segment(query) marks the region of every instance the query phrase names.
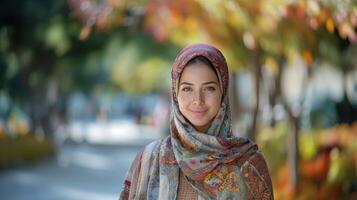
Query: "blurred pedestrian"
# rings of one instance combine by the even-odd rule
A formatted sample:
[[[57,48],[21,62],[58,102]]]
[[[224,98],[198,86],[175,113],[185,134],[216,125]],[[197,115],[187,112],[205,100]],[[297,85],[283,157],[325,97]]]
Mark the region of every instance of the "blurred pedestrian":
[[[202,44],[187,46],[178,55],[173,65],[172,72],[172,105],[170,123],[170,135],[163,139],[147,145],[136,157],[126,177],[120,199],[236,199],[254,199],[258,200],[273,199],[272,184],[266,163],[256,144],[245,138],[237,137],[232,133],[228,93],[228,85],[229,77],[227,64],[221,52],[213,46]]]

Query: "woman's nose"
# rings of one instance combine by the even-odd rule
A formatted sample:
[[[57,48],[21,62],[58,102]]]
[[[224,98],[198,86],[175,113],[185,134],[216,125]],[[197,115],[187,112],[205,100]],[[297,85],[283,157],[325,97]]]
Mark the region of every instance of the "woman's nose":
[[[195,93],[194,98],[194,103],[198,104],[199,105],[203,104],[204,100],[204,96],[202,91],[199,91]]]

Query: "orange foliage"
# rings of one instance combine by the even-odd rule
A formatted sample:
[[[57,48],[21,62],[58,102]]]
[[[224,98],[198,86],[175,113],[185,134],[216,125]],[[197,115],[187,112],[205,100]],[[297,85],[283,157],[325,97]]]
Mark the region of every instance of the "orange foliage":
[[[318,183],[321,183],[326,180],[326,179],[330,164],[330,153],[329,151],[325,151],[320,153],[314,159],[306,161],[302,161],[301,166],[301,175]]]
[[[353,180],[356,180],[357,172],[357,124],[356,122],[353,126],[343,125],[339,125],[328,129],[316,131],[308,134],[314,134],[312,138],[317,145],[318,151],[314,157],[308,160],[300,159],[299,164],[299,183],[298,188],[291,188],[289,181],[289,171],[288,164],[285,164],[277,170],[271,170],[276,172],[272,177],[274,185],[274,190],[276,199],[301,200],[307,200],[311,199],[322,200],[349,199],[356,199],[357,192],[353,193],[347,189]],[[304,149],[304,146],[299,147]]]
[[[313,57],[310,51],[306,49],[304,49],[303,52],[303,54],[302,54],[305,61],[308,66],[309,66],[311,65],[313,61]]]
[[[286,164],[280,168],[274,182],[275,193],[278,193],[274,195],[278,200],[280,196],[281,199],[284,199],[284,197],[292,197],[295,193],[296,192],[294,188],[289,184],[289,169],[287,164]],[[279,190],[276,190],[277,189]]]
[[[336,184],[332,185],[325,184],[317,190],[316,193],[315,199],[318,200],[332,200],[341,199],[341,197],[343,193],[342,188],[340,184]]]

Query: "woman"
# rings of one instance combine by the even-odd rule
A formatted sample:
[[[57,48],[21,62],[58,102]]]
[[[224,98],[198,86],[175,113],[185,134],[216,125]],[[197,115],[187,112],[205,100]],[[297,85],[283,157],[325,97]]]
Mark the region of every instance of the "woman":
[[[137,155],[128,173],[120,199],[221,199],[254,199],[258,200],[273,199],[273,194],[271,181],[266,163],[257,146],[247,139],[235,137],[231,130],[231,122],[228,95],[228,83],[229,77],[227,64],[224,57],[220,51],[214,47],[202,44],[187,46],[180,52],[175,61],[172,70],[172,113],[170,121],[170,135],[164,139],[149,144]]]

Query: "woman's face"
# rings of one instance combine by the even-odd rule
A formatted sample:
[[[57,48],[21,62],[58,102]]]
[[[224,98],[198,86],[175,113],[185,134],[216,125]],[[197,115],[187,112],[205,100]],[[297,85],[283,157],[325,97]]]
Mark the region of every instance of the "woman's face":
[[[179,109],[186,119],[188,119],[196,129],[201,132],[206,132],[210,126],[212,121],[216,115],[220,107],[222,94],[217,76],[214,72],[210,67],[203,63],[194,63],[196,64],[191,64],[185,67],[181,75],[178,88],[178,99]]]

